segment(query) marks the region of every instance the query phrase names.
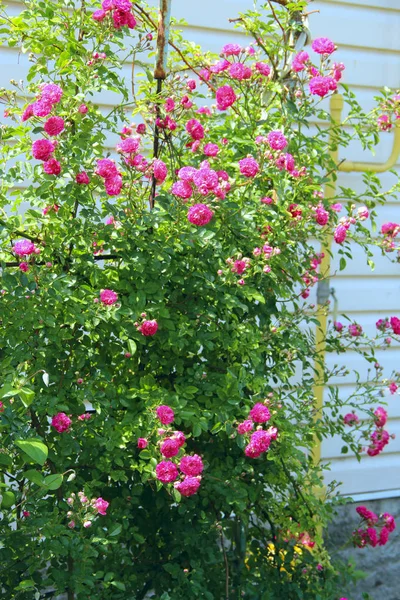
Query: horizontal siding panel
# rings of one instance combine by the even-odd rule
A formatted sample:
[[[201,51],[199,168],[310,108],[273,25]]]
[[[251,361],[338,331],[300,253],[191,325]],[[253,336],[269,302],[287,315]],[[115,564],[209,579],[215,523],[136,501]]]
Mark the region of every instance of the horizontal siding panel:
[[[400,52],[400,38],[399,34],[400,24],[400,10],[394,13],[382,11],[372,11],[365,7],[351,6],[342,5],[338,6],[329,3],[313,2],[313,9],[320,12],[310,15],[309,22],[313,37],[325,36],[329,35],[338,46],[365,47],[372,49],[380,49],[388,51]]]
[[[383,453],[375,457],[367,457],[360,463],[353,457],[343,458],[337,459],[331,463],[330,471],[325,471],[325,482],[328,484],[334,481],[341,482],[340,492],[344,494],[355,494],[396,489],[400,488],[400,483],[399,454],[387,454]]]
[[[368,368],[374,370],[373,364],[368,363],[364,357],[352,351],[349,351],[344,354],[339,355],[331,353],[326,355],[326,365],[329,370],[333,369],[336,365],[345,366],[350,373],[342,377],[337,376],[333,377],[329,380],[330,385],[345,384],[354,386],[355,380],[354,372],[359,373],[362,381],[366,381]],[[383,366],[387,377],[394,371],[398,370],[400,362],[400,353],[397,348],[396,350],[376,350],[375,355],[377,362]],[[390,391],[385,389],[385,396],[390,397]]]
[[[392,395],[386,389],[383,397],[379,399],[379,403],[384,406],[385,410],[387,410],[389,419],[395,421],[400,419],[400,398],[398,393]],[[348,401],[351,396],[356,393],[357,390],[354,384],[348,384],[339,388],[339,397],[344,401]],[[360,409],[355,409],[348,405],[344,405],[340,412],[343,417],[347,413],[355,410],[358,415],[361,419],[369,418],[368,414]],[[327,401],[329,397],[328,390],[325,390],[324,397]],[[329,409],[325,409],[325,413],[329,416],[331,416],[331,412]],[[352,401],[356,403],[356,399],[352,397]]]
[[[333,437],[323,441],[321,452],[322,452],[322,459],[327,460],[331,460],[332,458],[336,458],[340,456],[342,447],[347,445],[338,434]],[[391,436],[393,433],[396,437],[390,440],[389,443],[384,450],[385,455],[400,453],[400,419],[389,419],[385,427]],[[360,442],[367,447],[369,446],[365,439]],[[365,455],[365,460],[370,460],[377,457],[369,457]],[[348,453],[352,455],[350,448]]]
[[[373,11],[371,10],[383,11],[385,10],[399,12],[399,7],[398,0],[334,0],[324,0],[324,2],[319,2],[321,6],[332,4],[336,6],[340,9],[341,5],[348,6],[354,6],[362,9],[362,8]]]
[[[339,311],[347,313],[366,311],[374,312],[379,305],[379,311],[386,311],[393,314],[399,311],[400,285],[400,278],[383,278],[379,280],[379,289],[376,284],[370,277],[359,277],[353,281],[349,278],[343,278],[337,277],[331,280],[331,284],[335,289],[336,294],[339,300]],[[316,290],[316,286],[313,287],[309,299],[310,302],[315,302]]]

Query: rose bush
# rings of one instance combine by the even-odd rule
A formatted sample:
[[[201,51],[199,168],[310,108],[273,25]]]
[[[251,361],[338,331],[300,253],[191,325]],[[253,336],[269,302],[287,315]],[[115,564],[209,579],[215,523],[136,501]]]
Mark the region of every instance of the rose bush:
[[[384,196],[374,175],[366,175],[363,194],[347,190],[332,202],[324,199],[323,188],[338,170],[331,151],[357,137],[369,149],[399,111],[399,97],[386,94],[377,110],[366,116],[345,86],[351,130],[340,130],[319,102],[337,90],[345,66],[331,61],[336,45],[326,38],[315,39],[309,52],[297,47],[305,1],[251,12],[237,20],[248,35],[248,45],[226,44],[218,57],[201,51],[174,30],[167,79],[156,83],[150,66],[156,38],[156,15],[146,4],[120,0],[52,1],[26,0],[23,12],[14,18],[2,12],[0,33],[3,41],[29,55],[31,65],[27,79],[1,91],[7,122],[2,128],[1,187],[1,391],[1,598],[41,599],[65,593],[69,599],[161,598],[338,599],[354,575],[351,568],[335,565],[324,547],[321,531],[332,517],[337,499],[334,484],[322,493],[323,473],[311,456],[318,441],[338,433],[357,456],[380,453],[390,439],[380,393],[386,387],[396,394],[398,375],[384,381],[380,364],[364,385],[361,377],[353,396],[343,399],[333,384],[322,414],[315,407],[314,378],[319,359],[314,336],[321,309],[307,301],[310,289],[327,275],[318,269],[322,258],[310,241],[333,235],[343,270],[355,244],[362,245],[370,259],[373,243],[395,258],[400,224],[385,223],[377,240],[365,222],[373,224]],[[330,351],[341,354],[350,346],[375,364],[374,350],[400,337],[399,317],[390,315],[377,326],[377,336],[368,340],[359,323],[334,322],[325,338]],[[391,515],[376,516],[366,508],[353,539],[357,546],[385,544],[395,525]],[[345,367],[319,368],[319,386],[347,372]],[[322,124],[316,137],[307,127],[316,116]]]

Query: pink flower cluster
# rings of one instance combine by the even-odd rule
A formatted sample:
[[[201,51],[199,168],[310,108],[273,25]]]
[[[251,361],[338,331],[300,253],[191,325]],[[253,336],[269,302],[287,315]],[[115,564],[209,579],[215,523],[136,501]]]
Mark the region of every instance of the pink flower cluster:
[[[390,437],[389,433],[382,427],[377,426],[377,428],[371,435],[371,441],[370,445],[367,450],[367,454],[372,457],[372,456],[376,456],[380,454],[388,443],[389,443]],[[376,423],[381,418],[377,417]]]
[[[195,494],[200,486],[201,478],[200,476],[204,468],[202,459],[198,454],[188,455],[184,454],[180,460],[179,465],[170,460],[163,460],[156,465],[156,476],[158,480],[165,484],[174,482],[174,486],[182,495],[187,497]],[[168,459],[176,457],[186,442],[186,438],[182,431],[177,431],[169,432],[164,429],[159,429],[158,434],[164,438],[160,442],[160,451],[163,457]],[[173,421],[175,417],[173,409],[166,405],[161,405],[156,410],[157,417],[163,425],[170,425]],[[148,441],[144,438],[138,438],[138,447],[141,449],[148,447]],[[178,483],[176,480],[179,476],[179,470],[183,477]]]
[[[234,104],[237,98],[235,93],[232,87],[228,85],[221,86],[223,87],[218,88],[216,92],[216,96],[217,108],[222,111],[226,110]]]
[[[16,242],[13,246],[13,252],[18,256],[27,256],[37,252],[38,250],[33,242],[32,242],[28,240],[24,239]]]
[[[278,432],[275,427],[270,427],[267,431],[259,427],[250,435],[250,440],[245,449],[246,456],[252,458],[258,458],[260,455],[268,450],[272,440],[277,438]],[[244,435],[250,433],[254,427],[254,423],[263,424],[269,421],[271,417],[270,411],[266,405],[262,403],[256,403],[249,412],[248,418],[244,421],[238,424],[237,430],[240,435]]]
[[[111,14],[113,24],[116,29],[120,29],[121,27],[126,26],[131,29],[134,29],[137,23],[132,10],[132,2],[129,0],[103,0],[102,5],[102,9],[97,10],[92,14],[92,18],[97,22],[101,22],[105,20],[108,14]]]
[[[378,516],[372,511],[363,506],[358,506],[356,510],[362,520],[361,526],[353,532],[353,544],[359,548],[363,548],[369,545],[373,547],[386,545],[389,539],[389,535],[395,530],[396,526],[394,517],[388,513],[384,513]]]
[[[61,412],[53,416],[51,423],[52,427],[54,427],[58,433],[62,433],[68,431],[72,423],[72,420],[63,412]]]
[[[396,247],[396,238],[400,231],[400,224],[392,222],[387,222],[382,225],[380,233],[384,236],[384,238],[381,243],[381,245],[385,252],[392,252],[400,249],[400,244],[399,246],[398,242]]]
[[[84,528],[90,528],[94,520],[98,514],[105,517],[110,503],[101,497],[90,500],[82,491],[76,495],[74,492],[70,494],[66,501],[69,507],[67,514],[67,516],[70,520],[67,525],[70,529],[74,529],[77,523],[81,522]]]
[[[354,412],[352,413],[347,413],[343,418],[344,424],[349,426],[356,425],[359,423],[359,417]]]
[[[119,195],[121,191],[123,186],[123,182],[121,174],[118,170],[116,165],[114,161],[106,158],[97,160],[97,168],[95,172],[99,176],[104,179],[106,193],[110,196],[115,196]]]
[[[102,289],[100,293],[100,300],[102,304],[110,306],[116,303],[118,299],[118,297],[117,293],[112,290],[108,289]]]
[[[212,219],[214,215],[214,211],[206,205],[202,203],[199,203],[192,206],[188,211],[187,218],[189,222],[197,226],[204,226],[208,224]]]
[[[185,201],[191,198],[194,194],[198,194],[204,197],[210,195],[212,195],[219,199],[223,200],[230,189],[229,178],[228,174],[224,171],[216,171],[211,168],[209,163],[206,159],[200,165],[199,169],[189,166],[183,167],[179,170],[178,175],[179,180],[173,184],[171,191],[176,196]]]
[[[151,320],[146,319],[146,313],[142,313],[142,317],[143,319],[141,323],[134,323],[137,329],[143,336],[148,337],[154,336],[157,332],[159,327],[156,319]]]
[[[40,90],[34,103],[28,105],[23,112],[21,119],[24,122],[33,117],[45,117],[49,115],[55,105],[59,103],[63,94],[63,90],[58,85],[51,83],[46,83],[39,86]]]
[[[258,162],[251,156],[249,156],[239,161],[239,168],[241,174],[248,178],[254,178],[258,173],[260,169]]]

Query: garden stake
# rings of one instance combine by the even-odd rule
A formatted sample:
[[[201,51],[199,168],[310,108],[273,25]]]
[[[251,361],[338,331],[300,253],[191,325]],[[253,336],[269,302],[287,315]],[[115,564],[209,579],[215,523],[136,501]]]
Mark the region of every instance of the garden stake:
[[[163,81],[166,77],[168,50],[170,27],[172,0],[160,0],[159,19],[157,37],[157,48],[156,63],[154,72],[154,76],[157,81],[157,96],[161,93]],[[157,160],[159,152],[159,129],[156,122],[153,147],[153,158]],[[153,174],[152,181],[152,187],[150,199],[150,209],[154,209],[154,202],[156,190],[156,179]],[[157,118],[160,118],[159,104],[156,102],[156,112]]]

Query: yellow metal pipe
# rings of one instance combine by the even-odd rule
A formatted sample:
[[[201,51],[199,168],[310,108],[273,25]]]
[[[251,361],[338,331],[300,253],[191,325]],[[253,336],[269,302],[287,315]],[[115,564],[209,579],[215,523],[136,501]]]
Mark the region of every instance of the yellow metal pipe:
[[[324,365],[326,349],[326,344],[325,340],[327,327],[328,309],[323,303],[325,301],[318,297],[318,303],[317,318],[320,324],[316,330],[316,350],[320,360],[316,362],[315,366],[314,387],[314,395],[315,401],[314,405],[316,412],[316,420],[320,417],[322,413],[324,388]],[[329,236],[321,245],[321,251],[324,255],[320,267],[320,273],[329,291],[329,281],[331,261],[330,253],[332,242],[332,236]],[[330,106],[330,111],[333,122],[339,126],[344,103],[342,95],[336,94],[331,97]],[[325,198],[329,201],[335,197],[336,191],[336,182],[332,179],[325,184]],[[314,463],[318,464],[321,458],[321,442],[316,440],[313,455]],[[337,145],[330,153],[331,157],[336,164],[338,163],[338,153],[339,149]],[[332,145],[334,142],[334,133],[331,131],[330,140]]]
[[[370,171],[380,173],[390,170],[395,165],[400,154],[400,126],[396,126],[394,130],[394,141],[391,154],[386,163],[374,163],[345,161],[339,165],[339,170],[346,172],[365,172]]]

